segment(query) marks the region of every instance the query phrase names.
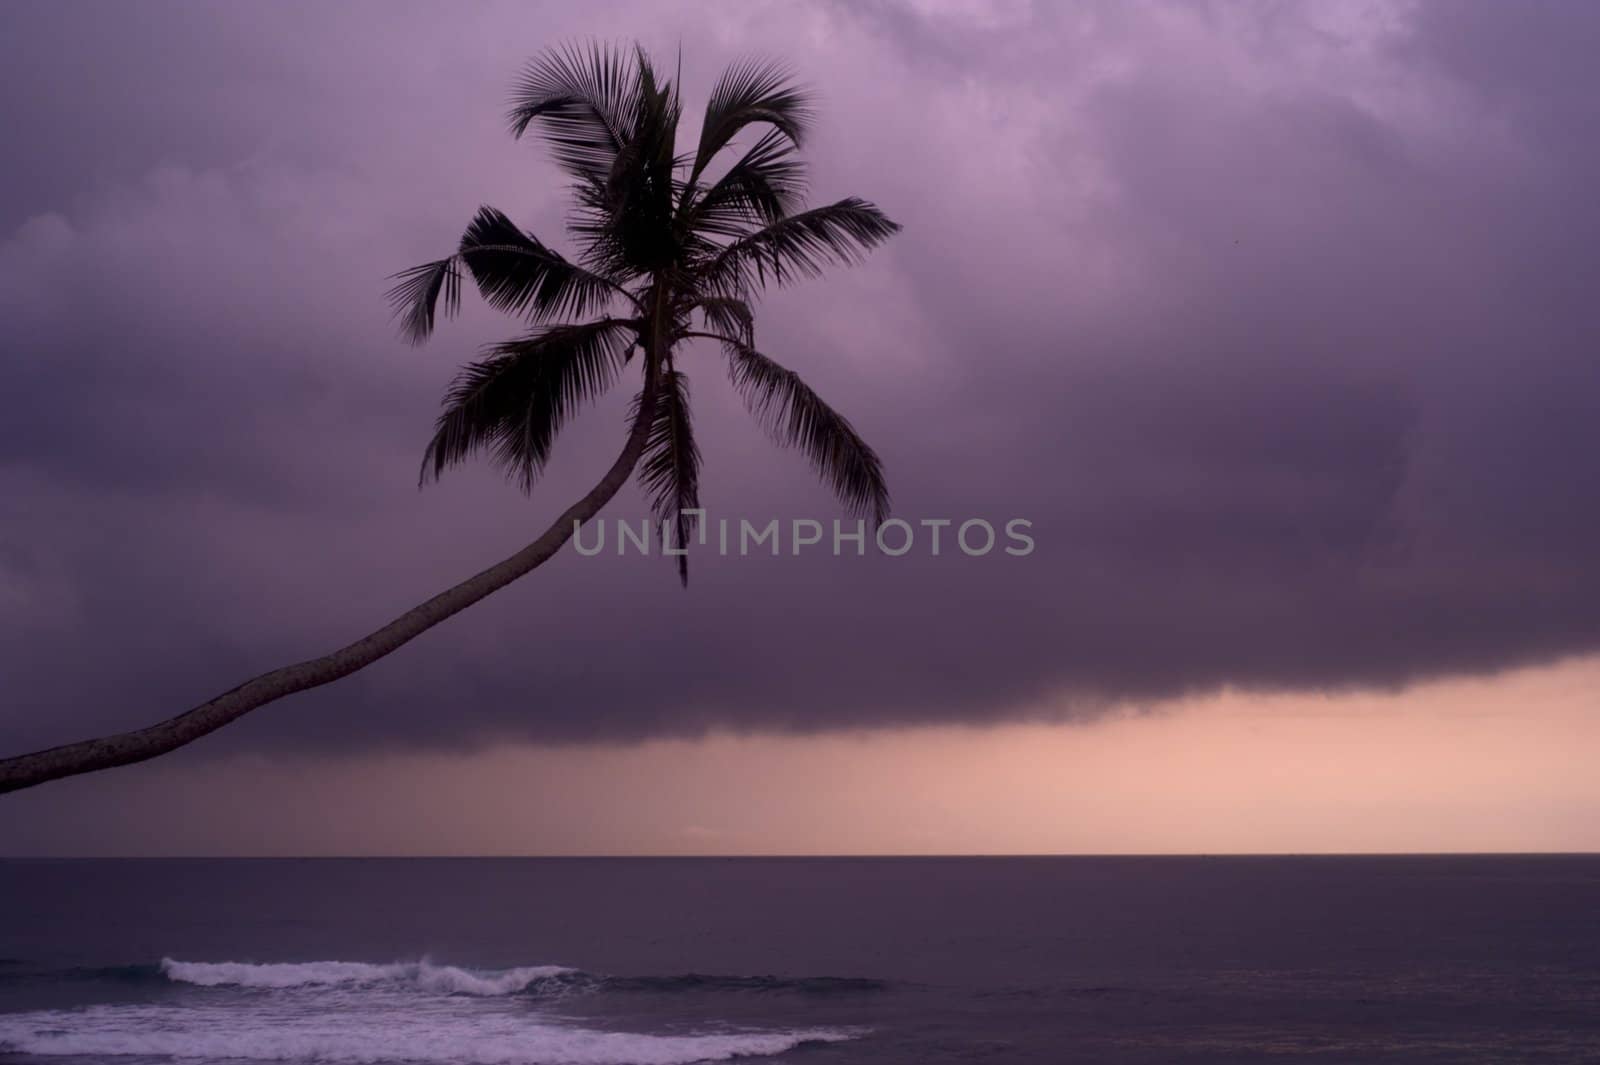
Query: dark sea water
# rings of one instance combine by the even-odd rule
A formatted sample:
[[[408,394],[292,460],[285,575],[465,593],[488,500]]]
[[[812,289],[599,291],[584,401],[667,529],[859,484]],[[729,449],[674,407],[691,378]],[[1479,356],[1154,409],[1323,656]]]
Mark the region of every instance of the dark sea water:
[[[1600,857],[1424,857],[1412,858],[1220,858],[0,861],[0,1061],[42,1064],[230,1061],[460,1063],[464,1065],[679,1063],[736,1059],[830,1065],[848,1063],[1600,1062]]]

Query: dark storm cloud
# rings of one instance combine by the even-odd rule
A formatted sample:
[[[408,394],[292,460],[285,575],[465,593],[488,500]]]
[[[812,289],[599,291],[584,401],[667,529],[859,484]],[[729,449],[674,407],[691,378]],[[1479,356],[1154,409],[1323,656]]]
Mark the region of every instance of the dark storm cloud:
[[[1,16],[12,159],[0,189],[9,229],[0,250],[5,388],[0,393],[0,750],[18,750],[163,717],[261,670],[329,649],[516,547],[601,471],[620,442],[626,388],[575,426],[531,502],[480,470],[416,493],[415,466],[442,385],[474,347],[515,327],[474,310],[417,353],[396,341],[381,301],[384,275],[446,249],[481,201],[554,238],[562,216],[561,182],[530,147],[503,136],[500,97],[522,58],[572,35],[637,36],[660,52],[683,44],[685,79],[701,95],[722,63],[749,50],[781,53],[823,91],[814,196],[875,198],[907,229],[867,267],[773,296],[762,306],[762,347],[799,369],[881,449],[902,517],[1031,519],[1033,556],[730,559],[700,552],[686,593],[662,559],[562,557],[357,678],[255,714],[203,747],[469,745],[504,736],[613,739],[723,727],[801,729],[1078,713],[1218,688],[1328,689],[1487,671],[1600,648],[1596,217],[1596,12],[1585,6],[1124,5],[694,8],[11,6]],[[833,517],[798,456],[769,450],[706,353],[693,379],[712,517]],[[630,493],[610,516],[644,513]]]

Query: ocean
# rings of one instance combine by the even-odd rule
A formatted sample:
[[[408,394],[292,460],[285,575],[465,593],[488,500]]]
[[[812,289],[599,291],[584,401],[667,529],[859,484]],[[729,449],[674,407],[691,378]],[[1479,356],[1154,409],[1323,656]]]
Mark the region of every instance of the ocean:
[[[13,1065],[245,1062],[406,1062],[421,1065],[665,1065],[732,1060],[807,1063],[1357,1063],[1600,1062],[1600,856],[1432,857],[156,860],[0,861],[0,1061]]]

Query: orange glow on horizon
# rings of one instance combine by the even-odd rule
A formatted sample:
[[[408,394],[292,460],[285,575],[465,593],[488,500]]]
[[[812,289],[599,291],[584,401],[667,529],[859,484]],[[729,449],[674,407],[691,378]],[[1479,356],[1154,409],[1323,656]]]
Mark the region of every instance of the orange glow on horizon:
[[[0,827],[0,854],[745,854],[1198,853],[1600,850],[1600,777],[1591,766],[1600,742],[1600,659],[1587,659],[1485,679],[1439,682],[1392,694],[1262,696],[1231,693],[1089,723],[897,730],[806,736],[728,736],[595,747],[499,747],[478,753],[204,761],[188,757],[50,786],[9,799],[14,816]],[[97,818],[62,821],[50,808],[69,799]]]

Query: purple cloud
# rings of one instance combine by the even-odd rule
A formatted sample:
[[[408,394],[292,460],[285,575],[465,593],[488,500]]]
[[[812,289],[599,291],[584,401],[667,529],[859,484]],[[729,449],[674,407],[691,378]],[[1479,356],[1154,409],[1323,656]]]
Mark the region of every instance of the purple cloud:
[[[457,364],[516,324],[475,309],[417,353],[398,341],[381,297],[388,273],[447,251],[479,202],[492,203],[560,247],[564,183],[536,148],[504,136],[503,95],[525,56],[570,36],[635,37],[669,55],[680,43],[692,104],[727,60],[752,51],[783,55],[822,91],[814,195],[868,195],[907,229],[866,267],[775,294],[759,310],[763,347],[801,371],[885,456],[900,517],[1031,519],[1032,556],[736,559],[700,552],[686,593],[663,559],[561,556],[542,571],[356,678],[255,714],[205,747],[470,745],[509,735],[550,740],[1002,719],[1049,704],[1068,716],[1227,686],[1286,690],[1398,685],[1447,673],[1483,673],[1600,648],[1596,270],[1596,12],[1577,4],[1513,12],[1498,3],[1350,7],[1104,5],[997,8],[984,17],[906,6],[699,10],[623,5],[534,17],[524,7],[31,5],[0,12],[0,84],[17,118],[0,203],[0,294],[7,382],[0,394],[0,751],[17,751],[164,717],[271,666],[329,649],[520,545],[593,479],[619,444],[625,394],[587,413],[558,445],[554,472],[528,500],[482,469],[417,493],[416,466],[441,391]],[[742,411],[710,349],[690,357],[712,519],[832,518],[838,510],[797,455],[772,449]],[[607,516],[642,518],[644,501],[631,491]]]

